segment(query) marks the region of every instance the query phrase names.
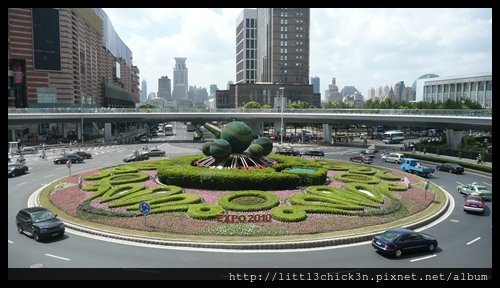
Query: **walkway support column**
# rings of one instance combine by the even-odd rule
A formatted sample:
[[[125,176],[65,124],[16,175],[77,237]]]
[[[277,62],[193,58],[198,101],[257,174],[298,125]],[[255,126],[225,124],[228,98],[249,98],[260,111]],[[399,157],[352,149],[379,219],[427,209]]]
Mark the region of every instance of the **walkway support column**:
[[[451,129],[446,129],[445,132],[446,137],[446,141],[449,147],[454,148],[456,148],[461,142],[462,138],[464,134],[464,131],[459,131]]]
[[[330,124],[323,124],[323,133],[324,143],[326,143],[330,144],[332,140],[332,128]]]

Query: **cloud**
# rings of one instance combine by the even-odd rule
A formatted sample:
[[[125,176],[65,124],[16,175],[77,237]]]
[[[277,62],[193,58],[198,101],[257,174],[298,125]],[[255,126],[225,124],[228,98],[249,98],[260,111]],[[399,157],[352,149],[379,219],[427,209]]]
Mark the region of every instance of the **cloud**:
[[[390,85],[403,80],[408,87],[421,75],[431,73],[445,76],[492,71],[492,9],[444,9],[398,9],[394,8],[360,9],[312,8],[311,12],[310,35],[310,76],[318,76],[321,80],[321,94],[326,90],[334,76],[340,89],[345,85],[355,85],[362,94],[366,95],[369,88]],[[191,9],[139,9],[105,9],[116,31],[133,52],[133,62],[140,68],[140,77],[148,81],[148,92],[157,90],[158,78],[165,75],[172,78],[175,57],[187,57],[186,64],[189,70],[189,84],[208,88],[210,84],[217,84],[220,90],[225,88],[228,81],[235,81],[236,20],[242,9],[238,8],[210,9],[203,8]]]

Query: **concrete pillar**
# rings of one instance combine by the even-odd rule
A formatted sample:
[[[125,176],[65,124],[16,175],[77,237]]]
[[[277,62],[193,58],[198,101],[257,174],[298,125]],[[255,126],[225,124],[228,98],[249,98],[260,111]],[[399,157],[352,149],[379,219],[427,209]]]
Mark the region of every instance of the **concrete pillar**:
[[[81,121],[79,124],[78,122],[76,126],[77,128],[78,139],[82,139],[82,136],[83,132],[82,134],[83,127],[81,125]]]
[[[112,127],[111,123],[105,123],[104,130],[104,137],[105,141],[112,141],[113,139],[112,131]]]
[[[456,148],[461,142],[462,138],[464,134],[464,131],[458,131],[451,129],[446,129],[445,131],[446,139],[448,146],[452,148]]]
[[[259,135],[261,133],[262,127],[262,122],[258,121],[248,121],[244,123],[247,124],[252,131],[252,135]]]
[[[332,128],[330,124],[323,124],[323,133],[324,143],[331,143],[332,139]]]
[[[281,136],[281,120],[279,120],[274,122],[274,128],[276,136]],[[287,136],[286,135],[286,123],[287,122],[283,121],[283,137]],[[278,141],[280,140],[279,138]]]

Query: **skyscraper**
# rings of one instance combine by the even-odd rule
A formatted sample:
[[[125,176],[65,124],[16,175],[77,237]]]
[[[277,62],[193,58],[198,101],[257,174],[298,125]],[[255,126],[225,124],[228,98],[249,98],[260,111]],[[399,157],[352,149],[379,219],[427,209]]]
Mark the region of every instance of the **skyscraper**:
[[[237,19],[236,42],[236,83],[255,83],[257,75],[256,71],[257,65],[256,61],[257,53],[257,25],[256,21],[257,13],[257,9],[244,9]]]
[[[172,100],[188,100],[188,69],[186,66],[185,62],[187,58],[174,57],[176,63],[173,69],[173,89]]]
[[[320,78],[316,76],[315,77],[311,77],[311,83],[313,86],[313,93],[320,93]]]
[[[171,80],[167,77],[169,76],[162,76],[162,77],[158,79],[158,88],[157,97],[165,99],[167,101],[171,101]]]
[[[257,81],[262,82],[309,84],[309,42],[310,8],[257,8]]]
[[[141,102],[146,102],[146,101],[148,98],[147,87],[147,83],[145,79],[142,80],[141,91]]]

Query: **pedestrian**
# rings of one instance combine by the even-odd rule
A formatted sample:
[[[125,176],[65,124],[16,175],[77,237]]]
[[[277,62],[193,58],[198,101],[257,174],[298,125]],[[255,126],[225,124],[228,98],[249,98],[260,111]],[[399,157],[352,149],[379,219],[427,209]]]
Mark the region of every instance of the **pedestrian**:
[[[483,163],[481,154],[478,154],[477,159],[477,164],[482,164]]]
[[[412,149],[412,153],[414,156],[416,152],[416,148],[414,146]]]
[[[424,156],[425,155],[426,155],[427,150],[425,146],[423,149]]]
[[[410,187],[410,183],[409,179],[405,176],[403,179],[403,182],[406,188],[409,189]]]
[[[82,189],[83,183],[81,175],[78,180],[78,186],[81,190]]]
[[[424,186],[424,198],[426,198],[426,195],[429,188],[429,182],[430,181],[426,180]]]

